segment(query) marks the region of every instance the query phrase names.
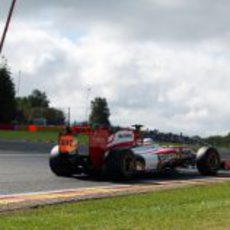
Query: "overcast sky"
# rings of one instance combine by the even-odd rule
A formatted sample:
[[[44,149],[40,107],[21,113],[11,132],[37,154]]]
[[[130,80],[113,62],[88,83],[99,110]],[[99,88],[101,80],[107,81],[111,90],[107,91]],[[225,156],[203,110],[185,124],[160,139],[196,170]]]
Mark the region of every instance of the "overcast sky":
[[[97,96],[106,97],[111,111],[111,120],[113,124],[128,125],[140,123],[149,128],[154,128],[164,131],[193,135],[198,134],[204,136],[216,134],[227,134],[230,130],[230,23],[230,0],[97,0],[41,0],[37,1],[25,0],[17,0],[17,4],[4,48],[3,53],[7,59],[17,88],[19,71],[22,72],[19,96],[28,95],[35,88],[45,91],[50,99],[52,105],[67,111],[67,107],[71,107],[72,120],[85,120],[88,113],[89,101]],[[1,0],[0,7],[0,29],[2,32],[11,0]]]

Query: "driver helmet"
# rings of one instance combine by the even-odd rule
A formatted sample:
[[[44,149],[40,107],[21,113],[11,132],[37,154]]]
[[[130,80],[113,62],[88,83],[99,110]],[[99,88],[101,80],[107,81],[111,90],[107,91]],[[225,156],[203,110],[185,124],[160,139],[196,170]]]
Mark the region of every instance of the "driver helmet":
[[[153,145],[154,144],[154,140],[153,142],[152,138],[144,138],[143,140],[143,144],[144,146]]]

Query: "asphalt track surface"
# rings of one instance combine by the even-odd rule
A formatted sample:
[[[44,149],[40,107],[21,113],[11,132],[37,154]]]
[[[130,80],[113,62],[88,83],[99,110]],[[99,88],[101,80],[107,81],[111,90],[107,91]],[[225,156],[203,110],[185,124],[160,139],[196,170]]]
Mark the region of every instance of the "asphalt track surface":
[[[36,192],[40,192],[57,190],[90,187],[100,186],[117,185],[122,183],[118,183],[108,181],[104,181],[100,179],[93,179],[83,175],[76,177],[69,178],[57,177],[50,171],[48,161],[49,163],[49,151],[53,145],[49,143],[31,143],[23,141],[4,141],[0,140],[0,195],[1,195]],[[121,184],[132,184],[149,183],[157,181],[176,179],[180,180],[181,179],[202,178],[195,170],[190,170],[169,177],[154,175],[137,178],[131,181],[124,182]],[[227,172],[226,176],[230,176]]]
[[[90,180],[85,176],[80,176],[80,178],[69,178],[57,177],[50,171],[49,166],[49,152],[51,148],[54,144],[46,143],[31,143],[23,141],[2,141],[1,139],[0,144],[0,195],[35,192],[48,191],[63,189],[90,187],[105,185],[110,185],[112,182],[100,181],[96,181]]]

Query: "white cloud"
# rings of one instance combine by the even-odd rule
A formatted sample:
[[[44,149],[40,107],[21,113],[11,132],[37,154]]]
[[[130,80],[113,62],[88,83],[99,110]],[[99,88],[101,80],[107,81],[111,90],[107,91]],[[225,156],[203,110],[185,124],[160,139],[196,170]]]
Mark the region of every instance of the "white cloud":
[[[87,102],[87,89],[91,87],[90,100],[96,96],[106,97],[112,112],[112,123],[130,125],[134,123],[141,123],[151,128],[158,128],[165,131],[181,132],[204,135],[228,132],[230,127],[228,102],[230,85],[229,52],[230,47],[228,41],[230,33],[225,25],[225,12],[223,5],[230,6],[224,0],[213,13],[216,4],[207,5],[207,1],[199,6],[196,0],[193,4],[181,0],[171,1],[166,0],[156,1],[143,0],[141,5],[138,0],[132,5],[130,0],[125,3],[118,1],[110,6],[105,2],[101,5],[90,5],[88,0],[84,3],[68,1],[64,7],[61,2],[50,10],[52,2],[42,5],[42,1],[36,3],[38,13],[31,17],[32,13],[26,16],[18,15],[10,28],[4,50],[5,54],[8,59],[16,82],[18,71],[22,71],[20,94],[24,95],[28,94],[35,88],[45,90],[54,105],[65,110],[70,106],[72,111],[72,119],[80,120],[85,119],[88,107]],[[222,11],[222,15],[212,28],[208,26],[208,21],[213,22],[213,16],[220,15]],[[204,7],[210,7],[211,11],[203,16]],[[120,18],[114,11],[120,10]],[[45,12],[41,18],[43,8],[46,8]],[[18,8],[23,10],[23,4]],[[180,36],[182,32],[186,36]],[[216,30],[219,25],[223,26]]]

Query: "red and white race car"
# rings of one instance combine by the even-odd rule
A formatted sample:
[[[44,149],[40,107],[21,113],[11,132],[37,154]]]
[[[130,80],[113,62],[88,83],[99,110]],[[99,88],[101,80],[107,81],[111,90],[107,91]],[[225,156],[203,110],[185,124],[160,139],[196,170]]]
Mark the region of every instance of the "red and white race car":
[[[114,130],[110,128],[98,128],[96,129],[88,128],[87,134],[88,140],[88,145],[79,143],[76,137],[80,131],[73,128],[69,129],[64,133],[60,134],[58,138],[58,144],[51,150],[50,159],[50,168],[57,176],[69,176],[82,173],[93,175],[101,175],[116,179],[123,178],[130,178],[135,174],[151,172],[169,172],[179,167],[183,167],[196,166],[201,175],[216,175],[220,169],[229,169],[230,164],[227,162],[221,161],[218,151],[214,148],[209,146],[205,146],[199,149],[196,153],[191,149],[187,147],[162,147],[153,143],[151,139],[146,139],[142,140],[139,129],[121,128]]]

